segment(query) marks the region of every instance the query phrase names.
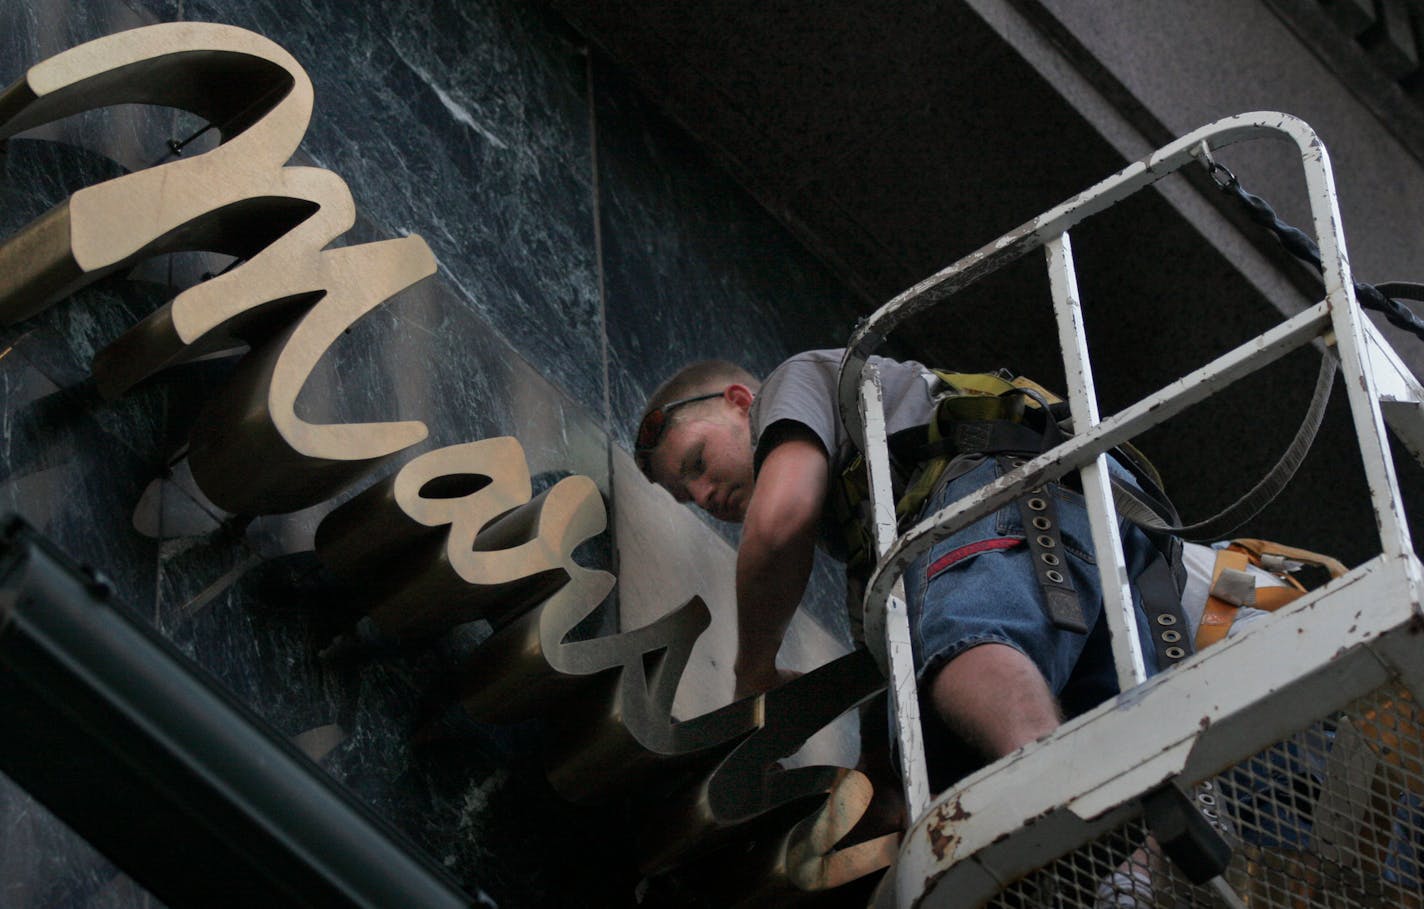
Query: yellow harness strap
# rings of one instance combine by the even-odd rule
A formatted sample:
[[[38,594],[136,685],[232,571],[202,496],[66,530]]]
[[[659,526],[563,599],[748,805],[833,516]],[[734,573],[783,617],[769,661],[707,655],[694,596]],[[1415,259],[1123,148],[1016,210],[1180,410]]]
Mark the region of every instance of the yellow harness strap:
[[[1347,571],[1346,566],[1335,558],[1311,551],[1264,540],[1247,538],[1239,538],[1232,541],[1233,546],[1238,547],[1251,555],[1255,563],[1269,570],[1273,570],[1271,563],[1273,559],[1285,559],[1318,566],[1327,570],[1332,579],[1343,576]]]
[[[1342,576],[1348,570],[1338,559],[1311,551],[1259,539],[1243,538],[1233,540],[1229,547],[1218,551],[1213,568],[1211,588],[1196,639],[1197,650],[1224,638],[1240,610],[1239,597],[1226,593],[1230,584],[1223,581],[1224,574],[1228,582],[1233,579],[1226,572],[1245,573],[1248,565],[1256,565],[1288,583],[1289,587],[1255,587],[1252,601],[1246,604],[1265,611],[1274,611],[1302,596],[1307,590],[1283,567],[1286,560],[1325,567],[1333,579]]]
[[[1020,385],[1040,387],[1028,380],[1011,381],[993,373],[966,373],[932,370],[943,386],[930,392],[936,403],[935,416],[927,426],[928,442],[941,442],[943,427],[959,421],[1020,420],[1026,401],[1023,395],[1007,394]],[[849,567],[858,568],[875,561],[869,555],[875,550],[863,504],[868,500],[863,457],[857,456],[843,471],[833,506],[850,554]],[[896,519],[901,526],[918,512],[942,476],[951,458],[938,457],[918,465],[896,503]],[[1029,406],[1038,406],[1030,400]]]
[[[1244,573],[1249,563],[1249,557],[1245,552],[1229,549],[1224,549],[1217,552],[1212,575],[1211,592],[1208,597],[1195,640],[1196,647],[1198,651],[1224,638],[1239,610],[1239,606],[1216,595],[1223,572],[1230,570]]]
[[[1019,377],[1010,381],[991,373],[962,373],[932,370],[949,390],[937,395],[936,419],[928,426],[928,441],[932,443],[942,440],[945,422],[1007,420],[1016,422],[1020,420],[1025,406],[1038,408],[1038,402],[1024,396],[1008,394],[1018,388],[1028,388],[1041,392],[1049,402],[1059,401],[1058,397],[1031,379]],[[951,458],[941,457],[925,462],[912,476],[896,507],[896,521],[901,523],[918,512],[933,491]]]

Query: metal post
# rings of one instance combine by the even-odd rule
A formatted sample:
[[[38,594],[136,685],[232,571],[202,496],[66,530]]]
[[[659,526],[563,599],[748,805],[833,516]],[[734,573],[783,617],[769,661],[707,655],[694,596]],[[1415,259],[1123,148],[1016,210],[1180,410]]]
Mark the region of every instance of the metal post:
[[[1324,146],[1317,140],[1302,151],[1302,161],[1311,206],[1334,333],[1344,375],[1350,378],[1345,384],[1384,555],[1398,559],[1412,553],[1409,530],[1402,511],[1401,498],[1387,440],[1376,379],[1367,352],[1362,313],[1355,298],[1352,275],[1341,237],[1340,216],[1329,159]]]
[[[1021,470],[1005,475],[920,521],[901,536],[882,559],[867,583],[867,605],[885,597],[897,573],[953,531],[1012,502],[1030,487],[1054,481],[1091,463],[1098,455],[1177,414],[1237,380],[1260,369],[1318,336],[1329,323],[1328,305],[1322,302],[1300,313],[1132,405],[1100,421],[1094,429],[1078,432],[1049,453],[1031,459]]]
[[[1143,679],[1143,661],[1124,570],[1105,452],[1334,329],[1383,550],[1382,555],[1283,611],[1273,621],[1192,659],[1199,672],[1170,675],[1138,688],[1130,702],[1100,706],[1024,754],[997,764],[945,794],[912,825],[877,904],[980,904],[1013,880],[1086,843],[1134,813],[1132,801],[1167,778],[1190,786],[1308,722],[1342,708],[1348,700],[1400,676],[1419,693],[1414,636],[1423,571],[1412,550],[1384,428],[1380,395],[1395,409],[1407,447],[1424,461],[1424,391],[1360,312],[1354,297],[1327,157],[1316,135],[1300,120],[1270,111],[1221,120],[1186,136],[988,244],[899,295],[859,325],[847,346],[839,381],[839,405],[853,439],[871,459],[884,427],[858,438],[855,411],[871,390],[861,374],[870,357],[895,327],[1041,244],[1046,251],[1076,433],[1067,441],[929,516],[886,547],[887,522],[877,506],[877,565],[866,586],[867,619],[910,563],[958,528],[1077,468],[1082,474],[1102,578],[1119,682],[1125,690]],[[1261,136],[1286,137],[1301,154],[1326,281],[1327,298],[1107,418],[1099,420],[1067,230],[1214,148]],[[1219,877],[1208,883],[1227,905],[1245,904]],[[1163,704],[1152,712],[1162,723],[1141,724],[1147,702]],[[1108,729],[1117,745],[1098,748]],[[1177,727],[1164,738],[1163,724]]]
[[[1107,454],[1099,454],[1080,471],[1101,583],[1105,614],[1110,632],[1119,689],[1125,691],[1146,679],[1145,665],[1109,480]],[[1099,425],[1099,416],[1069,236],[1066,232],[1046,243],[1046,253],[1059,337],[1065,368],[1069,403],[1075,431],[1084,433]]]
[[[874,649],[884,640],[885,654],[878,657],[887,676],[894,703],[893,720],[897,738],[908,820],[918,819],[929,806],[930,797],[908,616],[901,583],[897,582],[882,611],[877,603],[865,602],[867,640]],[[897,530],[883,404],[883,392],[878,371],[873,364],[866,364],[861,389],[861,424],[865,429],[865,460],[869,474],[877,559],[884,556],[895,540]],[[875,634],[875,627],[883,613],[883,634]]]

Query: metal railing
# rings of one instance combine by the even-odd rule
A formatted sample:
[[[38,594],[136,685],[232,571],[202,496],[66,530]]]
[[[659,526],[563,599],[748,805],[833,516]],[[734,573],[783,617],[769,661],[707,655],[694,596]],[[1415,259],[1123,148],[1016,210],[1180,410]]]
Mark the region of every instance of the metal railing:
[[[1228,118],[1191,133],[933,275],[889,302],[858,327],[849,344],[840,372],[840,408],[846,427],[867,457],[879,560],[865,592],[866,637],[890,678],[908,813],[922,827],[932,806],[925,766],[907,614],[899,586],[900,576],[913,561],[960,528],[1012,502],[1027,491],[1079,470],[1092,529],[1120,689],[1126,692],[1146,679],[1106,466],[1108,451],[1302,346],[1320,339],[1337,349],[1380,538],[1380,563],[1400,572],[1408,596],[1417,600],[1420,579],[1386,438],[1380,397],[1391,407],[1391,422],[1417,457],[1424,434],[1424,391],[1358,309],[1342,239],[1332,174],[1324,147],[1309,126],[1287,114],[1259,112]],[[1259,137],[1285,138],[1296,145],[1304,171],[1316,239],[1322,254],[1325,299],[1112,416],[1100,418],[1087,347],[1068,230],[1188,164],[1209,162],[1212,149]],[[867,360],[895,327],[1023,255],[1045,248],[1075,436],[897,535],[879,378]]]

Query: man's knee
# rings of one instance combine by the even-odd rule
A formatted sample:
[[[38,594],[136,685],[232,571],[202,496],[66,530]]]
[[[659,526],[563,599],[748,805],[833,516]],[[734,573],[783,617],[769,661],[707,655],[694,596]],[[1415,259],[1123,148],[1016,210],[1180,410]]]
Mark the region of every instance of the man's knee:
[[[937,715],[949,728],[994,759],[1052,732],[1062,722],[1059,708],[1041,672],[1027,656],[1011,645],[991,642],[972,647],[945,664],[929,682],[930,700]]]

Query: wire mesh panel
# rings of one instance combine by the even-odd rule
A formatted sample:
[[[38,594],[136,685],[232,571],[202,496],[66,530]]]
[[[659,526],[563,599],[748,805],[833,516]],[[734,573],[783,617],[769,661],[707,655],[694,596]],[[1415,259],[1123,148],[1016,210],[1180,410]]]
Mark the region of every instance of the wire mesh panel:
[[[1194,790],[1195,805],[1231,847],[1232,857],[1222,884],[1194,886],[1165,856],[1141,819],[1134,820],[1014,883],[989,904],[1002,909],[1090,907],[1094,909],[1182,909],[1231,905],[1333,909],[1353,907],[1424,907],[1424,711],[1405,688],[1389,684],[1238,763]]]
[[[1004,891],[990,905],[998,909],[1038,909],[1042,907],[1153,907],[1153,855],[1148,851],[1149,835],[1141,820],[1134,820],[1019,881]]]

